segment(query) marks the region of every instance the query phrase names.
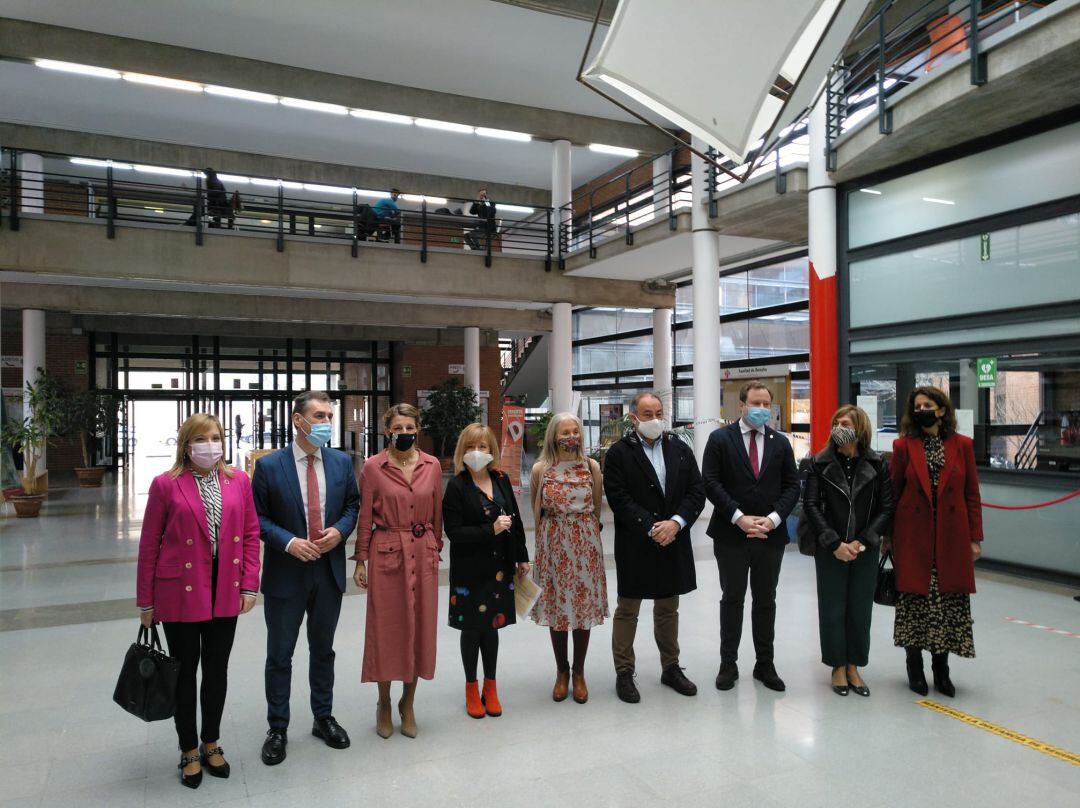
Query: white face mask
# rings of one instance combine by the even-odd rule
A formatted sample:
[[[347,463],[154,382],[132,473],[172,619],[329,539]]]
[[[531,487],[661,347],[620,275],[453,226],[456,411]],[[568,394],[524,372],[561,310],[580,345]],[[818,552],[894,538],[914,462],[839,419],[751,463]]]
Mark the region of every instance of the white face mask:
[[[665,425],[663,418],[645,421],[638,421],[637,425],[637,429],[641,436],[651,441],[658,439],[663,433]]]
[[[487,467],[493,460],[493,455],[489,453],[476,451],[466,452],[463,458],[465,464],[474,471],[479,472]]]
[[[212,442],[193,443],[190,447],[190,454],[192,461],[202,468],[211,468],[220,460],[223,455],[223,450],[222,443],[218,441],[210,441]]]

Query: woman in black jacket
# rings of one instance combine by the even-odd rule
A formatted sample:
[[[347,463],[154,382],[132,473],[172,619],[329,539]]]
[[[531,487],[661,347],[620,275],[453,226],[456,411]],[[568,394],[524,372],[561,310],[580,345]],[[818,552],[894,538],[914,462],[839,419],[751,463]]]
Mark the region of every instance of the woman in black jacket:
[[[832,667],[832,690],[845,697],[850,689],[864,698],[871,694],[857,670],[868,663],[872,607],[877,575],[877,553],[883,534],[889,529],[894,511],[894,498],[886,461],[870,448],[871,432],[868,415],[857,407],[849,405],[839,408],[833,417],[829,444],[814,458],[804,493],[804,514],[817,543],[815,555],[820,637],[823,663]]]
[[[471,717],[498,716],[503,713],[496,689],[496,666],[498,647],[498,629],[515,622],[514,572],[526,575],[529,570],[524,528],[509,477],[498,470],[499,450],[493,430],[483,424],[470,424],[459,436],[454,458],[457,475],[448,482],[443,498],[443,525],[450,543],[450,586],[449,625],[461,631],[461,652],[465,673],[466,710]],[[482,696],[477,681],[477,656],[482,656],[485,681]]]

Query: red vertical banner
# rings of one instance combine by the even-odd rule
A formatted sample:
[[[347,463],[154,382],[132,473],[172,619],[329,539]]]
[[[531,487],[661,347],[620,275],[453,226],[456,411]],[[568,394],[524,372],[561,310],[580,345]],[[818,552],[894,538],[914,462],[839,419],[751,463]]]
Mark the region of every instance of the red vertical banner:
[[[515,490],[520,491],[522,487],[521,478],[521,470],[525,421],[525,408],[519,405],[503,404],[503,427],[501,441],[501,457],[500,468],[508,475]]]
[[[835,274],[821,278],[811,262],[809,269],[810,346],[811,420],[811,453],[819,452],[827,443],[831,428],[831,418],[838,406],[838,368],[837,287]]]

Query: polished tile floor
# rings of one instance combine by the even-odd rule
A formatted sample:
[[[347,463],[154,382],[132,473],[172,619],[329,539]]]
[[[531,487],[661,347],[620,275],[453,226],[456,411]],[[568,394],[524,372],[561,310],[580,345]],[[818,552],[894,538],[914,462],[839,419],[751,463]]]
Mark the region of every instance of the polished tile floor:
[[[241,620],[230,671],[230,690],[221,740],[234,769],[230,780],[207,778],[196,792],[178,786],[172,722],[142,724],[110,702],[122,654],[137,632],[131,597],[144,486],[134,482],[97,491],[55,490],[40,520],[15,520],[6,505],[0,523],[0,725],[5,742],[0,761],[0,805],[58,806],[199,805],[258,806],[354,805],[423,806],[790,806],[1077,806],[1080,768],[919,705],[905,684],[902,653],[891,646],[891,610],[876,606],[871,666],[864,672],[873,696],[838,698],[828,690],[828,670],[819,662],[812,561],[788,552],[778,597],[777,666],[789,685],[784,695],[766,691],[749,677],[753,659],[743,656],[742,677],[732,692],[720,693],[711,686],[718,662],[718,584],[707,538],[697,529],[699,590],[682,600],[682,663],[701,691],[691,699],[659,686],[658,658],[646,617],[637,644],[641,704],[625,705],[614,697],[609,624],[594,630],[587,671],[592,696],[586,705],[549,700],[554,671],[546,632],[527,622],[502,631],[499,681],[505,716],[475,722],[464,714],[456,632],[440,628],[437,679],[421,683],[417,701],[420,736],[383,741],[373,733],[375,687],[359,683],[365,598],[351,591],[344,602],[337,642],[336,717],[353,735],[350,750],[330,750],[308,734],[305,656],[296,659],[292,733],[287,762],[269,769],[258,760],[265,728],[262,677],[264,627],[260,606]],[[1080,607],[1065,589],[984,573],[974,603],[977,659],[955,661],[956,699],[937,699],[966,713],[1070,752],[1080,753],[1080,638],[1008,621],[1007,617],[1080,634]],[[609,587],[614,601],[615,579],[609,562]]]

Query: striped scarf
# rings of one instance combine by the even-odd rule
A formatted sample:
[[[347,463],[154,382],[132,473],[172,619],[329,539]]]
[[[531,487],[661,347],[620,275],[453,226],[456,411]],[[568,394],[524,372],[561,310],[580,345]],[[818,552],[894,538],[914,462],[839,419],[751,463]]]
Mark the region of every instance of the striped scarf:
[[[222,516],[221,493],[217,470],[205,476],[194,474],[204,506],[209,530],[213,557],[217,556],[217,544]]]

